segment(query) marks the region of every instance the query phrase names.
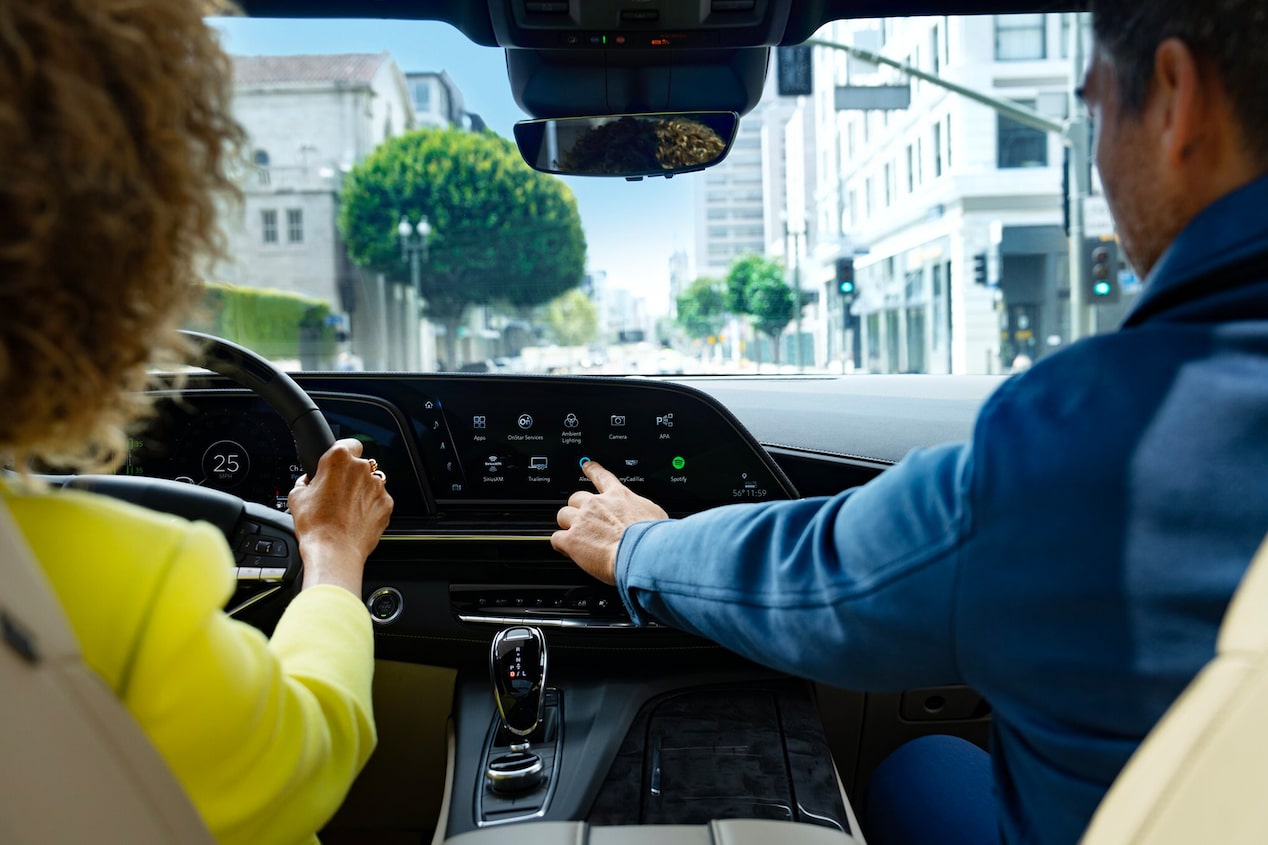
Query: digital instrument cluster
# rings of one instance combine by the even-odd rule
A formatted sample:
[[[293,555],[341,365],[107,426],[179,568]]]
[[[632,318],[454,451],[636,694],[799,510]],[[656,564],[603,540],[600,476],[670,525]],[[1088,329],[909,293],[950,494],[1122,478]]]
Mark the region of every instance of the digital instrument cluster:
[[[156,404],[156,413],[143,430],[129,438],[129,455],[119,474],[164,478],[216,489],[280,510],[286,510],[288,494],[302,473],[293,437],[282,419],[261,399],[240,391],[195,391],[167,394]],[[336,438],[350,437],[362,441],[364,454],[397,471],[392,491],[399,514],[422,517],[426,509],[416,474],[416,463],[402,424],[391,409],[375,401],[357,397],[319,397],[318,402]]]

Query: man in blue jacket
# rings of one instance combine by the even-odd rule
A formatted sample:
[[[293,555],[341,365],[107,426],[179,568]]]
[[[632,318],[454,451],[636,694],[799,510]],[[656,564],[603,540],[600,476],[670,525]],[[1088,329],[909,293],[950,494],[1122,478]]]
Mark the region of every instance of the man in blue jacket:
[[[999,805],[923,797],[911,782],[913,813],[873,812],[868,841],[984,841],[1069,843],[1077,840],[1109,785],[1151,727],[1209,658],[1228,602],[1268,526],[1268,99],[1268,10],[1260,0],[1101,0],[1093,5],[1095,47],[1083,90],[1099,133],[1096,159],[1125,253],[1145,282],[1144,293],[1119,331],[1083,340],[1003,384],[980,412],[971,442],[916,452],[868,485],[830,498],[728,507],[673,521],[594,462],[584,470],[599,492],[577,492],[559,513],[554,545],[593,575],[616,586],[636,622],[653,619],[709,637],[758,662],[832,685],[878,691],[966,682],[987,697],[994,709],[991,760],[981,792]]]

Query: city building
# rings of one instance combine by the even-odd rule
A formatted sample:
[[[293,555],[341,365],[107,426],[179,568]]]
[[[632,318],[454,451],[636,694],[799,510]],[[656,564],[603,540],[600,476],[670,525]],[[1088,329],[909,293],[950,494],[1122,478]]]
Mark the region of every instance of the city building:
[[[343,175],[385,140],[414,127],[414,115],[405,78],[389,54],[352,54],[234,57],[233,113],[248,135],[247,163],[239,181],[244,200],[236,210],[227,213],[224,228],[230,260],[214,269],[213,278],[239,285],[289,291],[328,302],[351,341],[350,352],[371,368],[403,360],[400,332],[389,317],[399,311],[400,291],[377,277],[363,272],[350,263],[336,225]]]
[[[448,73],[442,70],[437,72],[425,71],[410,72],[405,75],[415,116],[416,124],[421,127],[438,128],[456,127],[475,132],[483,131],[485,127],[483,119],[477,114],[467,111],[462,93]]]
[[[1069,341],[1069,243],[1063,224],[1064,143],[1059,136],[1020,123],[990,108],[928,82],[911,79],[909,109],[838,110],[837,86],[902,85],[909,79],[897,70],[859,63],[840,51],[815,48],[813,97],[799,103],[803,129],[814,132],[806,145],[816,176],[789,174],[805,185],[810,207],[805,279],[820,292],[822,305],[816,316],[816,354],[830,365],[876,372],[1006,373],[1015,360],[1036,359]],[[1069,57],[1071,14],[1051,14],[836,22],[819,36],[870,50],[996,98],[1016,102],[1058,121],[1064,119],[1075,70]],[[847,301],[839,292],[844,272],[856,281],[856,293]]]

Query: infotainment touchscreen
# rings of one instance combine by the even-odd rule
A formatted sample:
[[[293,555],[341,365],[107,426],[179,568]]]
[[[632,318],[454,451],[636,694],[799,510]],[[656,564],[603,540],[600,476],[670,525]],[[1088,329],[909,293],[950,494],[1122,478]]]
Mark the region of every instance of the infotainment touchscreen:
[[[586,457],[599,461],[634,490],[653,499],[672,512],[686,512],[721,503],[788,498],[786,484],[733,421],[694,392],[658,384],[587,382],[582,389],[575,381],[507,379],[466,382],[461,390],[456,380],[433,387],[431,422],[424,425],[423,451],[451,471],[433,492],[438,501],[562,502],[574,491],[590,487],[579,466]]]

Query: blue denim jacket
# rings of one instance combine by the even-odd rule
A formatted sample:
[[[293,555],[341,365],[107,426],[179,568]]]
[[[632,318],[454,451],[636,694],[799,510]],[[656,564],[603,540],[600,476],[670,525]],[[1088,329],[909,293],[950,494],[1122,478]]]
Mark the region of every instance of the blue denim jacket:
[[[1076,343],[1002,385],[980,412],[971,442],[915,452],[871,483],[834,497],[721,508],[677,521],[642,523],[628,529],[616,559],[618,587],[635,621],[654,619],[709,637],[760,663],[840,687],[882,691],[963,682],[983,693],[993,706],[992,755],[1005,842],[1073,843],[1078,839],[1106,790],[1141,740],[1214,651],[1217,629],[1231,596],[1268,526],[1268,178],[1220,199],[1189,224],[1158,264],[1122,329]]]

